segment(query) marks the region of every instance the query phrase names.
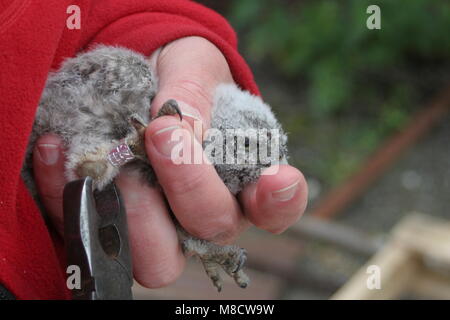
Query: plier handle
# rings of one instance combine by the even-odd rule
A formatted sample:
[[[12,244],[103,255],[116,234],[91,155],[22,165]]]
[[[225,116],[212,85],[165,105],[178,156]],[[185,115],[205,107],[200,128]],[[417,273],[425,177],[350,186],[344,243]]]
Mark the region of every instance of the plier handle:
[[[90,176],[80,180],[72,181],[65,186],[63,198],[64,216],[64,236],[68,265],[74,265],[80,267],[81,279],[81,287],[72,290],[73,299],[95,300],[114,299],[132,299],[132,293],[131,288],[133,283],[132,266],[128,237],[126,214],[122,199],[116,186],[112,183],[100,192],[93,190],[93,181]]]

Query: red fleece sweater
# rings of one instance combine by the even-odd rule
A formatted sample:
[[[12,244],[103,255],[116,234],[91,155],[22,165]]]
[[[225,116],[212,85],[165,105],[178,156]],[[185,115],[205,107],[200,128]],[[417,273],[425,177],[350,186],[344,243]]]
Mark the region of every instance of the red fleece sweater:
[[[98,43],[124,46],[148,55],[161,46],[178,38],[194,35],[204,37],[213,43],[222,51],[228,62],[236,82],[253,93],[258,94],[251,72],[237,51],[237,40],[234,32],[226,21],[218,14],[196,3],[185,0],[12,0],[0,0],[0,174],[0,282],[19,299],[65,299],[70,297],[65,285],[65,273],[58,258],[62,248],[60,240],[52,237],[20,177],[20,172],[37,105],[49,71],[57,68],[63,60]],[[72,30],[66,28],[66,20],[74,13],[66,9],[71,5],[77,5],[81,10],[81,28]]]

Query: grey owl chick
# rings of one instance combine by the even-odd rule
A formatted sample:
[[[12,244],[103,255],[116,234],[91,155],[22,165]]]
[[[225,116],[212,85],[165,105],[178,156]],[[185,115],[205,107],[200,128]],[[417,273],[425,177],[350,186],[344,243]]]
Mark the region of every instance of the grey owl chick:
[[[92,50],[65,61],[59,71],[49,74],[37,111],[22,173],[25,182],[39,204],[33,179],[31,153],[37,138],[45,133],[54,133],[62,137],[66,148],[66,161],[65,174],[70,181],[90,175],[94,180],[94,187],[100,191],[116,177],[122,167],[140,172],[144,183],[156,185],[157,179],[145,154],[143,133],[150,120],[150,104],[157,91],[157,77],[143,56],[128,49],[118,47],[100,46]],[[269,152],[284,162],[287,157],[287,139],[269,106],[259,98],[239,89],[236,85],[219,85],[215,92],[211,123],[212,133],[205,139],[203,146],[208,157],[215,167],[219,175],[232,193],[237,194],[247,184],[256,181],[264,168],[274,163],[261,160],[257,153],[263,144],[271,140],[276,142],[276,146],[268,146]],[[250,281],[242,268],[246,260],[246,251],[234,245],[221,246],[189,235],[180,225],[176,223],[182,247],[186,255],[198,255],[206,272],[218,290],[222,288],[219,266],[232,277],[239,286],[245,288]],[[175,100],[168,100],[159,111],[158,116],[179,113],[182,117]],[[260,136],[243,132],[233,133],[232,129],[259,130],[264,133]],[[242,139],[244,148],[239,147]],[[237,161],[230,163],[230,158]],[[276,140],[272,135],[277,133]]]

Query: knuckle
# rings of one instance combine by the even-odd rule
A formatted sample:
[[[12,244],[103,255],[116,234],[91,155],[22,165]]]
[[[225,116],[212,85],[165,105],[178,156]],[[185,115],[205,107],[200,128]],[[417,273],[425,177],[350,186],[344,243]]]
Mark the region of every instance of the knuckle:
[[[187,194],[196,193],[200,190],[204,190],[204,188],[207,184],[207,171],[200,168],[197,170],[190,170],[189,166],[193,166],[195,165],[183,164],[180,166],[186,166],[183,171],[179,175],[175,175],[169,182],[164,185],[165,189],[170,195],[183,196]]]
[[[40,197],[44,199],[44,201],[58,201],[62,200],[64,185],[65,184],[56,184],[58,183],[50,184],[46,184],[42,183],[40,179],[38,177],[37,186],[38,192]]]
[[[203,224],[196,223],[192,226],[190,231],[194,235],[201,239],[210,240],[214,240],[222,242],[226,242],[231,239],[234,238],[237,232],[237,225],[229,214],[221,214],[217,216],[202,219]]]
[[[218,226],[218,230],[220,230],[219,236],[224,238],[228,237],[232,237],[236,234],[237,230],[237,222],[232,219],[231,215],[223,215],[223,218],[219,220]]]
[[[43,144],[49,143],[53,144],[58,145],[62,144],[62,140],[58,135],[51,133],[47,133],[37,138],[36,145],[44,143]]]
[[[188,79],[181,80],[178,87],[182,88],[188,93],[197,97],[201,97],[207,101],[211,101],[211,95],[205,87],[201,80],[194,78],[196,77],[192,77]]]
[[[207,88],[207,87],[203,82],[200,76],[193,75],[176,81],[171,87],[171,92],[178,94],[180,99],[192,105],[212,105],[212,95]]]

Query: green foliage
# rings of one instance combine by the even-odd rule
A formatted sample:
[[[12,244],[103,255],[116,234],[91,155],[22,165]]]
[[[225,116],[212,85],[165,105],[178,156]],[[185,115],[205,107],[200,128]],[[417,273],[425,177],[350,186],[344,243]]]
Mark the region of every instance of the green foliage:
[[[254,63],[269,61],[283,75],[289,79],[304,78],[309,82],[308,96],[312,111],[318,116],[326,116],[343,110],[353,103],[359,92],[364,91],[369,96],[377,96],[376,91],[387,90],[383,95],[389,97],[395,94],[392,89],[396,84],[395,74],[399,71],[411,71],[410,65],[418,61],[447,61],[450,57],[450,43],[448,35],[450,28],[450,2],[442,0],[380,0],[375,3],[381,7],[381,30],[368,30],[366,26],[367,13],[366,8],[375,2],[371,0],[349,0],[343,1],[321,0],[298,1],[262,0],[233,0],[230,16],[231,21],[241,34],[241,41],[246,57]],[[392,78],[385,75],[393,72]],[[405,102],[399,99],[400,104]]]

